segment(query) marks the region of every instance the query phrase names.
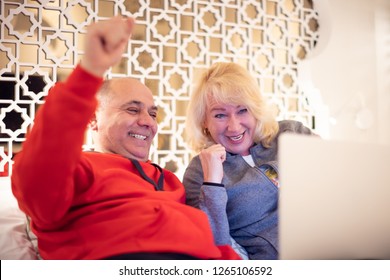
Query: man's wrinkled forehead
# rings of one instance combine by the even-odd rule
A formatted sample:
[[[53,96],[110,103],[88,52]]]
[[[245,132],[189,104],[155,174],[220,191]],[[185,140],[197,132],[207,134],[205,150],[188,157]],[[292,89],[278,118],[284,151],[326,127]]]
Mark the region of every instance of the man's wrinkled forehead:
[[[124,78],[118,79],[113,81],[111,87],[111,92],[116,95],[129,100],[128,103],[131,100],[138,101],[142,103],[149,104],[150,106],[154,105],[154,99],[151,90],[139,81],[131,78]]]

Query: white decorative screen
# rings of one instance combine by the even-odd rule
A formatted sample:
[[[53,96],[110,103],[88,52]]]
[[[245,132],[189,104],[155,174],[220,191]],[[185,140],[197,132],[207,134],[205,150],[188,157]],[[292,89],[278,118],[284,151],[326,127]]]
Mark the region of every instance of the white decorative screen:
[[[57,81],[65,78],[82,57],[82,46],[86,28],[90,23],[106,19],[115,15],[132,16],[136,18],[137,26],[127,51],[119,65],[110,71],[109,76],[132,76],[140,79],[154,91],[156,103],[160,108],[159,131],[152,148],[151,160],[175,172],[180,178],[192,155],[186,144],[183,136],[186,109],[192,85],[201,71],[216,61],[235,61],[249,69],[258,80],[262,91],[269,99],[280,119],[297,119],[315,129],[314,114],[307,97],[297,82],[298,64],[314,48],[318,39],[318,16],[310,0],[138,0],[0,0],[0,160],[0,171],[5,177],[10,175],[13,154],[19,150],[27,129],[33,122],[36,110],[44,101],[50,87]],[[92,146],[87,134],[85,148]]]

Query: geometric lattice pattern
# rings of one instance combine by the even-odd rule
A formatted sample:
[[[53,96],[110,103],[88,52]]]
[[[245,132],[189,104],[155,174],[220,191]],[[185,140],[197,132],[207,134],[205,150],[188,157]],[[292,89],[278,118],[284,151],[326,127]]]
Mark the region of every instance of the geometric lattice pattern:
[[[13,153],[17,152],[25,138],[28,127],[33,124],[36,110],[44,101],[50,87],[56,82],[65,78],[83,56],[82,49],[86,26],[93,22],[104,20],[115,15],[132,16],[136,18],[136,30],[120,64],[109,72],[109,76],[132,76],[138,78],[154,91],[156,103],[160,108],[159,131],[152,148],[151,160],[175,172],[180,177],[189,162],[191,155],[183,136],[186,109],[192,85],[202,70],[217,61],[234,61],[249,69],[258,80],[262,91],[269,99],[280,119],[299,119],[312,129],[314,125],[313,113],[307,98],[297,82],[297,66],[315,46],[318,39],[318,16],[310,0],[111,0],[0,0],[0,159],[0,171],[7,177],[11,170]],[[93,146],[87,134],[85,148]]]

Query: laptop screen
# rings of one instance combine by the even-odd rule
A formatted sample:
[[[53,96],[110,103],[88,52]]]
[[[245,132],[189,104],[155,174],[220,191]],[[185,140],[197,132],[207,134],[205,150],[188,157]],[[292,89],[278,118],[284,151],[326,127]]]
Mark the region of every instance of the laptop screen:
[[[384,146],[376,144],[346,142],[326,140],[316,137],[299,135],[285,134],[280,137],[279,148],[279,169],[280,175],[279,220],[280,259],[390,259],[390,146]]]

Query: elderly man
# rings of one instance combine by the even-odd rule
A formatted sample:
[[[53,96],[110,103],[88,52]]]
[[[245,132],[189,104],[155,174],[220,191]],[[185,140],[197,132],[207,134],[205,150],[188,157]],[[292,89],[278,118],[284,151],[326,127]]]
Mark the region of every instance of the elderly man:
[[[148,161],[150,147],[157,130],[157,108],[154,103],[152,94],[146,86],[132,78],[122,78],[104,82],[102,78],[105,72],[119,61],[133,30],[134,20],[117,17],[94,24],[89,27],[86,38],[85,54],[82,60],[66,81],[55,85],[36,117],[34,126],[24,143],[22,152],[16,155],[12,178],[12,187],[21,209],[31,218],[33,231],[37,235],[40,254],[45,259],[239,259],[231,247],[226,245],[216,246],[206,215],[199,210],[186,205],[184,187],[174,174]],[[85,129],[89,126],[95,132],[96,150],[92,152],[82,152]]]

